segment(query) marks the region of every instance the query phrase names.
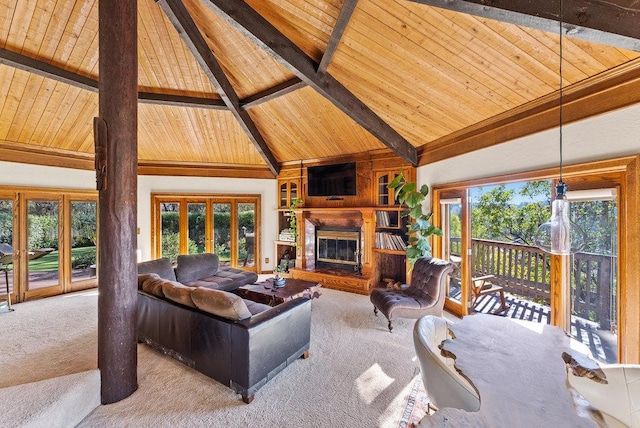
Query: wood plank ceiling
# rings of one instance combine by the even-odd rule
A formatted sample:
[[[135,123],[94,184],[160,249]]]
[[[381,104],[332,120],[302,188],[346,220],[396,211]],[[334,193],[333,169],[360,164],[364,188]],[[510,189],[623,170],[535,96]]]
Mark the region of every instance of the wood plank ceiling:
[[[390,152],[412,163],[424,163],[506,140],[523,132],[532,132],[557,125],[559,46],[558,32],[535,29],[480,16],[434,7],[449,2],[389,0],[262,0],[232,1],[209,0],[138,0],[139,64],[139,164],[171,173],[190,171],[204,175],[273,176],[282,164]],[[28,161],[90,168],[93,154],[92,119],[98,111],[98,0],[0,0],[0,160]],[[563,38],[563,83],[567,96],[569,121],[640,101],[637,92],[612,98],[610,92],[640,79],[638,52],[593,42],[589,41],[569,36]],[[494,131],[535,115],[537,122],[509,131]],[[595,94],[603,97],[596,107],[585,108],[579,101]],[[199,39],[209,52],[193,55]],[[184,21],[171,14],[175,10],[188,12]],[[619,1],[619,6],[635,12],[633,6]],[[195,24],[193,32],[175,27]],[[472,7],[474,1],[457,3]]]

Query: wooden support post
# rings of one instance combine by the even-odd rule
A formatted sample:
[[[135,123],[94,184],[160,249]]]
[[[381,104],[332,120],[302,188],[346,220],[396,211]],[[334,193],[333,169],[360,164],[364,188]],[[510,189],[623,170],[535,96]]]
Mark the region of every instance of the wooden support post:
[[[137,389],[137,346],[136,333],[137,299],[136,235],[137,215],[137,1],[125,0],[99,1],[99,117],[96,121],[96,137],[98,178],[99,199],[98,310],[98,365],[101,375],[101,400],[104,405],[125,399]]]

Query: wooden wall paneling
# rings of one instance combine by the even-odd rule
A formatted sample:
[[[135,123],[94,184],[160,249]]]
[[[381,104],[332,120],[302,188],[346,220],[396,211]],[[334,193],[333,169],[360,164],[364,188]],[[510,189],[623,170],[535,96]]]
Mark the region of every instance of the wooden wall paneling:
[[[5,139],[9,140],[18,141],[20,133],[29,114],[35,103],[40,88],[44,83],[44,78],[33,74],[29,74],[22,93],[20,95],[19,101],[10,127]]]
[[[65,27],[72,17],[72,13],[77,2],[57,1],[54,7],[50,7],[52,3],[39,5],[36,15],[41,24],[44,24],[44,31],[40,30],[34,35],[36,39],[31,41],[34,43],[27,50],[37,53],[38,57],[50,58],[55,56],[56,51],[59,46],[59,42],[64,35]]]
[[[94,93],[90,93],[86,91],[79,91],[77,99],[72,109],[67,116],[64,123],[56,135],[54,144],[58,147],[67,148],[74,150],[78,150],[80,145],[84,140],[86,136],[93,133],[92,124],[92,117],[98,113],[98,95]],[[87,153],[94,153],[93,147],[87,148],[86,146]]]
[[[41,87],[29,113],[16,140],[28,142],[34,141],[33,135],[39,129],[39,125],[50,123],[45,121],[50,121],[54,112],[52,108],[46,109],[52,104],[59,106],[61,99],[61,93],[58,84],[55,80],[47,79],[43,79]],[[42,141],[37,138],[35,141]]]
[[[85,0],[77,2],[67,2],[73,5],[73,9],[64,24],[64,29],[57,45],[53,56],[59,64],[63,64],[66,69],[80,72],[86,76],[97,76],[98,26],[98,21],[97,0]]]
[[[280,83],[284,83],[295,76],[281,65],[277,61],[235,30],[227,23],[202,4],[200,0],[185,0],[184,3],[216,57],[222,67],[240,99],[242,99]]]
[[[363,40],[369,37],[377,43],[373,50],[382,48],[394,57],[394,61],[401,61],[397,64],[410,75],[424,78],[411,83],[438,88],[437,92],[447,97],[446,102],[457,102],[456,109],[463,117],[470,113],[474,117],[494,110],[505,103],[501,97],[497,97],[494,91],[485,85],[483,75],[473,75],[474,79],[467,79],[464,73],[470,69],[465,62],[461,60],[456,52],[449,52],[450,48],[443,46],[450,42],[455,43],[459,33],[464,34],[464,28],[459,28],[459,32],[451,34],[443,41],[439,32],[435,32],[431,25],[427,26],[428,31],[420,31],[426,24],[409,22],[412,35],[406,39],[396,30],[403,25],[407,10],[394,12],[393,8],[389,13],[380,15],[381,9],[374,7],[375,3],[372,3],[370,13],[365,22],[371,27],[357,26],[363,36],[357,40],[365,45],[371,45]],[[476,38],[458,43],[466,49],[473,49],[466,46],[482,39],[483,27],[475,22]],[[482,44],[481,49],[484,55],[491,56],[495,47]],[[503,57],[499,64],[492,64],[501,68],[509,65]],[[466,102],[462,103],[458,101],[460,93],[464,93]],[[415,36],[421,43],[416,47]],[[416,48],[420,48],[420,55],[415,54]],[[422,70],[429,70],[429,75],[425,75]],[[377,16],[384,17],[384,22],[380,20]],[[527,75],[520,76],[525,81]],[[495,75],[487,80],[495,80]],[[465,21],[464,15],[460,20]],[[485,61],[491,61],[488,57]],[[481,110],[476,106],[482,106]]]
[[[23,1],[16,1],[12,11],[10,8],[6,17],[11,17],[11,25],[10,30],[6,38],[6,42],[5,46],[10,46],[16,50],[21,50],[25,43],[27,36],[27,31],[23,31],[28,28],[35,11],[38,1],[44,1],[42,0],[25,2]],[[17,31],[18,28],[22,28],[22,31]]]
[[[308,86],[278,99],[274,100],[251,109],[251,113],[266,139],[276,143],[271,146],[275,156],[282,162],[313,158],[319,159],[328,158],[351,153],[361,153],[384,147],[376,138],[358,125],[349,117]]]
[[[332,30],[339,15],[341,2],[335,0],[329,1],[291,1],[283,0],[271,2],[266,2],[253,0],[248,2],[254,10],[258,11],[261,15],[298,46],[317,63],[320,63],[323,54],[329,41]]]

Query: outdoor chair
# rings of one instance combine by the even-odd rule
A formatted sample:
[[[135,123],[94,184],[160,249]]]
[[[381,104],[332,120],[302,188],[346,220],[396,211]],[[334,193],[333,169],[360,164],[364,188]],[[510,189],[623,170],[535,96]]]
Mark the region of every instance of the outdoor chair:
[[[496,277],[493,275],[485,275],[483,276],[472,278],[472,292],[469,306],[472,312],[482,296],[493,294],[498,294],[500,299],[501,307],[494,311],[493,314],[499,314],[504,312],[510,308],[506,303],[503,287],[492,283],[488,281]]]
[[[425,315],[431,315],[442,316],[443,309],[446,296],[446,278],[454,273],[457,269],[455,264],[437,258],[421,257],[415,261],[412,273],[410,286],[398,289],[378,288],[374,289],[370,295],[370,299],[374,307],[374,313],[377,317],[378,311],[382,312],[388,320],[388,330],[392,331],[392,320],[397,317],[417,319]]]

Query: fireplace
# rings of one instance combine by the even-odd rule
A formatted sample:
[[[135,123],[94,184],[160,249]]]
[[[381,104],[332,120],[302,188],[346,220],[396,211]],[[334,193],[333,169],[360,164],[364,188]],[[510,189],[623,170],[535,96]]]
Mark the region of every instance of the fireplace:
[[[361,269],[361,248],[360,229],[352,229],[346,228],[334,229],[316,228],[316,239],[315,263],[317,267],[325,267],[351,270],[359,273]]]

